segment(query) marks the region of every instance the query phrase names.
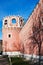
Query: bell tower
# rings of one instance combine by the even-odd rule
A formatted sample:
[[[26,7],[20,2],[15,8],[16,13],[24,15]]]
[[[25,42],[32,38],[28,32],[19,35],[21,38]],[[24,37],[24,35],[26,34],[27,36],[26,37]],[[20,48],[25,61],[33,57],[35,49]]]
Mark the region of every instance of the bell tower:
[[[18,54],[20,49],[20,48],[19,44],[20,46],[19,39],[19,33],[21,30],[23,26],[23,22],[24,24],[23,19],[23,18],[19,16],[7,16],[9,17],[5,17],[3,20],[3,26],[2,30],[3,36],[3,54],[7,54],[7,55],[11,54],[9,55],[13,54],[13,53]],[[13,24],[13,22],[14,22],[14,23]],[[16,53],[16,52],[17,52],[18,53]],[[11,53],[10,53],[10,52],[11,52]]]

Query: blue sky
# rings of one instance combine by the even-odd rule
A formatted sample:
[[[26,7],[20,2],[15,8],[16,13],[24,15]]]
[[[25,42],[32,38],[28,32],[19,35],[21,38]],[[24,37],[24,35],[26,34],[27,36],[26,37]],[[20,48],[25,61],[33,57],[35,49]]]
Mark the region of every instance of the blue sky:
[[[2,29],[2,23],[3,17],[11,15],[17,15],[15,16],[19,15],[23,17],[25,21],[26,20],[27,20],[30,15],[38,2],[40,1],[38,0],[0,0],[0,30],[3,30]],[[0,31],[0,39],[2,39],[2,32]]]

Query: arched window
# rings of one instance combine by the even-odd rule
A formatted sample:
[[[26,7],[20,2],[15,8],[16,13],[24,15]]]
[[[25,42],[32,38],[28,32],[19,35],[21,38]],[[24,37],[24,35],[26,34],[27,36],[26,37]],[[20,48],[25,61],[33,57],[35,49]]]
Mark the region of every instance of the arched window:
[[[10,39],[11,35],[11,34],[9,34],[8,36]]]
[[[12,34],[10,33],[8,33],[7,36],[8,39],[11,39],[12,38]]]
[[[6,25],[7,24],[7,20],[5,20],[4,24]]]
[[[12,19],[12,23],[15,24],[16,23],[16,19]]]

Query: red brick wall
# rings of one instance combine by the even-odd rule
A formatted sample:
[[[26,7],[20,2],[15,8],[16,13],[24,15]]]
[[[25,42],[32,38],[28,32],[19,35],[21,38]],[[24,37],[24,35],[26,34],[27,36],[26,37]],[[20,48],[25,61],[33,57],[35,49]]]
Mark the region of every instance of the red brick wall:
[[[33,21],[34,23],[34,25],[37,26],[39,25],[39,17],[41,9],[39,8],[41,7],[39,3],[34,10],[34,11],[30,17],[27,21],[23,28],[22,29],[20,33],[20,39],[21,45],[22,43],[24,47],[23,50],[24,48],[24,53],[27,54],[35,54],[35,55],[39,54],[38,51],[39,51],[38,48],[37,42],[36,44],[33,44],[31,39],[29,38],[33,33],[32,29],[33,25]],[[43,43],[42,41],[41,54],[42,55],[43,55],[42,50],[43,52]],[[42,35],[43,37],[43,34]]]

